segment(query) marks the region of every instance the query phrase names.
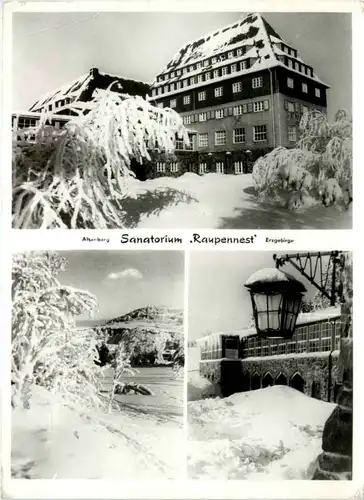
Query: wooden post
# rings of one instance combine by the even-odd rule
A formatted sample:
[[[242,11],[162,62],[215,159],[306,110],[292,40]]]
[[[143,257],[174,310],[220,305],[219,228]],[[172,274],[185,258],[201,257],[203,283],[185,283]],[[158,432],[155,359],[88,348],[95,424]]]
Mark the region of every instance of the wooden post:
[[[341,305],[341,335],[339,365],[341,382],[342,384],[336,401],[337,405],[326,422],[324,427],[322,441],[322,453],[318,456],[316,469],[313,478],[315,480],[352,480],[352,444],[353,382],[353,348],[352,325],[352,299],[353,295],[352,274],[352,254],[343,254],[341,262],[340,283]]]

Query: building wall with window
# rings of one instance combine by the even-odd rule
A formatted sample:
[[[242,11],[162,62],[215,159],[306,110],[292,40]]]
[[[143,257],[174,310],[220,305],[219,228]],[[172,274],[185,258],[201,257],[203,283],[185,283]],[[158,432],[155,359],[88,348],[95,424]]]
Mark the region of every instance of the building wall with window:
[[[338,363],[340,347],[340,313],[337,309],[326,312],[301,314],[292,339],[263,339],[259,337],[254,329],[229,334],[218,333],[197,340],[200,352],[200,374],[215,384],[219,384],[223,395],[228,395],[234,392],[253,390],[266,387],[270,385],[289,385],[312,397],[326,401],[334,401],[338,388],[339,381],[338,370]]]
[[[245,152],[262,150],[263,155],[276,146],[293,147],[299,137],[299,122],[305,109],[325,111],[327,85],[316,76],[312,67],[301,59],[297,50],[282,40],[277,32],[259,14],[249,14],[240,22],[232,24],[185,45],[156,77],[151,87],[151,101],[161,107],[171,107],[182,115],[185,125],[203,137],[196,142],[196,170],[202,173],[204,167],[197,165],[207,163],[207,172],[221,172],[223,161],[225,173],[234,173],[233,163],[237,161],[248,162]],[[227,153],[241,153],[239,158],[231,159],[222,157]],[[201,159],[199,155],[205,152],[218,157]],[[239,127],[239,142],[234,141],[234,131]],[[233,111],[238,108],[242,110],[238,115]],[[290,102],[288,111],[285,101]],[[250,166],[243,171],[252,171]]]

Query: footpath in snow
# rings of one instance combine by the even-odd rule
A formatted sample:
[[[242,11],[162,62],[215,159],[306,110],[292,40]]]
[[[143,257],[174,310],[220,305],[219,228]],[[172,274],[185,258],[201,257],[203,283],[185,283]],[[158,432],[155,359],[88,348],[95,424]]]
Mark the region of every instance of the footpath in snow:
[[[235,175],[215,174],[208,174],[201,176],[191,173],[187,173],[179,177],[163,177],[147,180],[142,182],[134,179],[130,181],[130,188],[137,198],[124,200],[124,207],[128,213],[127,224],[133,227],[144,228],[177,228],[186,229],[190,228],[233,229],[349,229],[351,225],[351,210],[344,211],[336,207],[325,207],[321,205],[315,205],[293,211],[270,203],[263,203],[258,201],[253,188],[252,174]],[[175,195],[176,191],[183,194],[186,201],[171,202],[174,198],[181,199],[180,195]]]
[[[290,479],[299,480],[311,478],[315,461],[321,450],[322,427],[336,405],[311,398],[287,386],[274,386],[263,389],[235,394],[225,399],[211,398],[188,402],[188,465],[189,477],[194,479],[219,480],[233,479],[246,480],[281,480]]]
[[[140,380],[149,384],[156,396],[117,396],[121,411],[116,410],[109,414],[96,410],[80,409],[72,409],[64,405],[58,398],[39,386],[34,387],[30,409],[15,408],[12,413],[12,474],[14,478],[43,479],[123,479],[127,480],[144,479],[178,479],[186,468],[181,452],[184,437],[182,409],[183,381],[173,379],[172,368],[156,368],[156,373],[152,375],[150,367],[148,372],[141,370]],[[172,395],[165,394],[173,386]]]

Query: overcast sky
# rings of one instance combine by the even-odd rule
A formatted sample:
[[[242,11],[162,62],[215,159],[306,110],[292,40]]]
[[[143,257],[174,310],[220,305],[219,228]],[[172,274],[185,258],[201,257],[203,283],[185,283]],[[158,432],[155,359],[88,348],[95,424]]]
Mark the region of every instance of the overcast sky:
[[[88,72],[93,66],[111,74],[148,82],[152,81],[156,75],[185,43],[242,18],[243,13],[210,12],[196,13],[82,13],[15,13],[13,21],[13,109],[18,110],[27,109],[42,95]],[[351,114],[352,75],[351,62],[351,14],[338,13],[263,13],[266,19],[287,43],[293,45],[307,64],[313,66],[317,75],[331,87],[328,96],[328,110],[330,119],[338,108],[344,108]]]
[[[73,286],[90,292],[96,296],[99,306],[99,311],[95,314],[94,319],[111,319],[147,305],[162,306],[184,309],[184,252],[174,251],[102,251],[76,251],[58,252],[68,261],[67,270],[58,277],[63,284]],[[77,319],[85,319],[83,316]]]
[[[275,267],[272,251],[249,252],[235,251],[214,251],[204,252],[190,252],[190,259],[188,331],[188,339],[192,340],[211,332],[225,332],[243,329],[248,325],[252,312],[250,295],[244,284],[253,273],[262,268],[270,268]],[[306,279],[288,263],[282,269],[300,280],[307,289],[306,298],[312,297],[316,290]]]

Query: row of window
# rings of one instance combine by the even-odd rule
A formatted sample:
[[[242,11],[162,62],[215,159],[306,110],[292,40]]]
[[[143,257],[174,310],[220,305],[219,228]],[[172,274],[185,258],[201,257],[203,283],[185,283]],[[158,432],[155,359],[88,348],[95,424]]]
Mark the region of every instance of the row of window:
[[[65,98],[55,102],[54,104],[45,105],[40,107],[39,109],[44,109],[47,111],[51,111],[54,109],[58,109],[64,106],[72,103],[75,99],[75,97],[67,97]]]
[[[267,125],[258,125],[253,127],[253,142],[262,142],[267,141]],[[246,137],[245,128],[241,127],[233,129],[233,144],[246,143]],[[227,144],[227,130],[219,130],[214,132],[214,146],[222,146]],[[200,133],[198,136],[198,144],[199,148],[205,148],[209,147],[209,137],[208,133]]]
[[[233,64],[229,67],[226,67],[214,70],[213,72],[209,71],[180,81],[170,83],[169,85],[161,86],[156,89],[152,89],[152,97],[156,96],[191,86],[197,83],[204,83],[228,74],[234,74],[235,72],[247,69],[250,67],[249,60],[245,60],[237,64]],[[262,86],[262,77],[252,78],[252,87],[257,88]]]
[[[157,82],[162,82],[182,75],[188,73],[223,61],[235,57],[240,57],[244,55],[247,51],[247,46],[244,46],[234,50],[227,51],[211,58],[206,59],[195,64],[188,65],[175,71],[172,71],[163,75],[157,76]]]
[[[293,89],[295,86],[295,82],[293,78],[289,77],[287,79],[287,87],[288,87]],[[308,84],[306,83],[301,83],[301,91],[304,93],[308,93]],[[320,98],[321,96],[321,92],[320,88],[316,87],[315,88],[315,97]]]
[[[260,112],[265,111],[269,109],[269,100],[265,100],[261,101],[257,101],[236,106],[227,108],[223,108],[206,112],[201,112],[197,114],[183,116],[183,123],[186,125],[193,123],[200,122],[204,122],[211,119],[220,119],[229,116],[239,116],[243,114],[255,112]]]
[[[233,163],[234,169],[235,174],[244,174],[244,165],[243,161],[237,161]],[[216,173],[220,173],[221,174],[225,173],[225,163],[222,161],[215,163],[214,168]],[[198,166],[198,170],[200,175],[206,174],[209,170],[206,162],[200,162]],[[178,162],[173,162],[168,164],[170,173],[175,173],[179,172],[180,166]],[[164,162],[157,162],[156,169],[158,173],[165,173],[167,170],[167,164]]]
[[[287,67],[310,77],[313,77],[313,72],[312,68],[309,67],[304,64],[300,63],[299,62],[288,57],[284,57],[284,63]]]

